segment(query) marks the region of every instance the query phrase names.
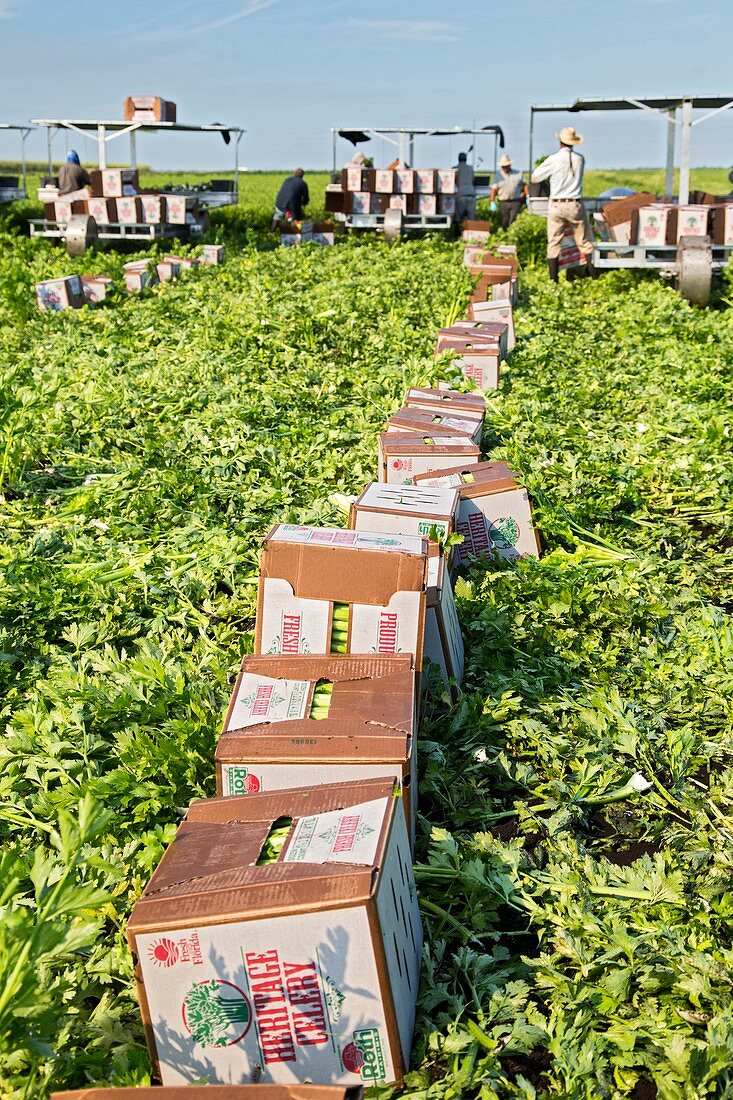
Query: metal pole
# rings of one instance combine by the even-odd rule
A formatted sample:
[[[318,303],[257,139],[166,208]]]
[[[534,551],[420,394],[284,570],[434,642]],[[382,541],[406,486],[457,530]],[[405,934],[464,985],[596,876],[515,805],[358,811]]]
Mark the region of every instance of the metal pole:
[[[97,127],[98,139],[98,165],[101,171],[107,168],[106,158],[106,150],[105,129],[104,125],[100,123]]]
[[[25,144],[29,131],[23,130],[21,133],[21,160],[22,170],[23,190],[27,192],[27,174],[26,157]]]
[[[690,156],[693,101],[689,98],[684,98],[682,105],[682,124],[680,150],[679,204],[683,205],[689,203],[690,165]]]
[[[410,160],[409,164],[410,168],[414,168],[415,164],[414,155],[414,132],[410,131],[409,150],[409,154]]]
[[[667,149],[665,179],[665,197],[670,200],[673,195],[674,187],[674,163],[676,136],[676,108],[672,108],[667,111],[668,120],[667,123]]]
[[[529,140],[529,154],[528,177],[531,176],[533,165],[533,143],[534,121],[534,112],[533,108],[530,108],[530,117]]]
[[[243,136],[241,131],[236,134],[235,151],[234,182],[234,190],[238,200],[238,189],[239,167],[239,147],[242,136]]]
[[[494,152],[493,173],[495,179],[497,172],[497,162],[498,140],[498,135],[499,134],[495,133],[494,138]]]
[[[399,161],[400,165],[404,165],[404,131],[400,131],[399,136],[398,153]]]
[[[332,129],[332,171],[335,175],[337,169],[336,168],[336,162],[337,156],[336,152],[337,140],[337,131],[334,129]]]
[[[47,129],[47,144],[48,166],[48,173],[49,177],[53,177],[52,150],[52,131],[50,125]]]
[[[130,147],[130,166],[133,170],[137,168],[136,141],[136,130],[131,130],[129,135]]]

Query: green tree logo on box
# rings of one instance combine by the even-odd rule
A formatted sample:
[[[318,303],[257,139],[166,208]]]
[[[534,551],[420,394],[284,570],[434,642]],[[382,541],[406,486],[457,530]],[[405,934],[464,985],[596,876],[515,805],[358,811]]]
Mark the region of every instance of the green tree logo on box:
[[[182,1008],[183,1024],[201,1047],[223,1047],[235,1045],[246,1035],[251,1025],[252,1013],[248,999],[241,989],[229,982],[217,979],[213,979],[194,985],[185,997]]]
[[[499,549],[507,549],[515,547],[519,539],[520,533],[519,527],[516,521],[513,517],[502,517],[490,524],[490,535],[494,546]]]

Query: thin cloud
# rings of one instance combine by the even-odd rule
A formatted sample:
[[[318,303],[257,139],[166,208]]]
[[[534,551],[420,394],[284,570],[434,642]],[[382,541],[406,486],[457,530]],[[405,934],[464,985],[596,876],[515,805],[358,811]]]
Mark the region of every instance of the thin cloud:
[[[279,0],[252,0],[245,7],[224,17],[193,28],[186,33],[191,34],[198,34],[222,28],[242,19],[246,18],[274,5]]]
[[[393,39],[419,41],[444,42],[458,41],[460,36],[456,34],[454,25],[448,23],[432,21],[412,20],[375,20],[352,18],[343,25],[349,29],[371,31],[386,39]]]
[[[0,0],[0,19],[9,19],[15,16],[22,0]]]

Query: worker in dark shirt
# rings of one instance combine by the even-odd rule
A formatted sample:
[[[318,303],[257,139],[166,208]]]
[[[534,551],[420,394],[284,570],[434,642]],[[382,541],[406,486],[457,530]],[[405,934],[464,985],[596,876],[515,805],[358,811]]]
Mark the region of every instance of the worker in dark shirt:
[[[78,153],[72,149],[67,155],[66,162],[59,170],[59,195],[63,196],[76,191],[90,184],[90,177],[81,165]]]
[[[272,226],[273,232],[282,220],[293,221],[300,221],[303,216],[303,209],[309,202],[309,192],[308,187],[303,178],[305,171],[301,168],[297,168],[294,173],[283,181],[276,198]]]

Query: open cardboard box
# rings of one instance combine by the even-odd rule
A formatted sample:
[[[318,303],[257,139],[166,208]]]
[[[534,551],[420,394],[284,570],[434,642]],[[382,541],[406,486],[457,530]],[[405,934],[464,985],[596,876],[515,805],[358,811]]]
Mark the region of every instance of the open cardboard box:
[[[51,1093],[51,1100],[363,1100],[363,1086],[344,1087],[313,1085],[232,1085],[194,1086],[155,1086],[108,1088],[91,1086],[77,1090]]]
[[[482,553],[496,552],[501,558],[514,558],[527,555],[536,557],[540,555],[539,538],[533,525],[531,506],[527,492],[515,479],[514,473],[503,463],[486,462],[444,469],[439,476],[416,475],[414,481],[418,485],[457,487],[459,491],[459,505],[456,531],[464,536],[464,541],[456,547],[461,565]]]
[[[218,796],[235,796],[309,785],[315,786],[363,779],[388,778],[401,784],[408,831],[413,838],[417,803],[417,770],[416,765],[417,719],[416,677],[411,654],[349,656],[245,657],[233,691],[215,756]],[[328,681],[332,686],[327,717],[311,718],[315,685]]]
[[[123,265],[125,285],[128,293],[138,292],[147,287],[151,287],[159,283],[157,270],[150,259],[131,261]]]
[[[491,232],[491,227],[488,221],[467,220],[463,223],[462,234],[462,240],[467,244],[478,246],[486,246],[490,240]]]
[[[485,392],[499,387],[500,377],[500,364],[503,357],[498,341],[494,343],[456,337],[448,338],[438,338],[439,351],[450,350],[453,355],[453,361],[461,370],[465,378],[476,384],[480,390]]]
[[[444,686],[449,687],[452,679],[459,685],[463,677],[465,661],[464,644],[454,600],[453,589],[448,566],[448,559],[441,545],[431,544],[431,553],[435,566],[435,584],[428,587],[424,650],[424,658],[436,666]]]
[[[504,322],[492,320],[456,320],[451,326],[440,329],[436,346],[439,351],[453,340],[458,341],[468,339],[493,343],[498,341],[502,357],[506,357],[508,349],[508,327]]]
[[[379,436],[379,482],[402,485],[411,483],[413,475],[418,473],[439,470],[447,466],[454,466],[457,461],[476,462],[481,458],[481,449],[467,437],[417,433],[387,433]]]
[[[90,174],[90,187],[91,195],[95,197],[116,198],[135,195],[139,192],[139,179],[137,169],[132,169],[105,168],[107,169],[94,169]]]
[[[511,351],[516,343],[512,303],[508,300],[497,300],[492,299],[482,302],[471,302],[469,306],[469,320],[484,322],[498,322],[507,325],[506,342],[507,352]]]
[[[85,301],[89,304],[95,304],[105,300],[108,291],[111,286],[113,281],[111,277],[103,275],[81,274],[82,289]]]
[[[349,529],[360,531],[395,533],[430,538],[434,532],[442,542],[454,532],[458,505],[458,490],[454,488],[439,488],[396,485],[372,482],[351,505],[349,520]],[[428,584],[433,583],[429,575]]]
[[[213,265],[222,265],[224,258],[224,245],[216,244],[203,244],[202,253],[200,260],[200,264]]]
[[[336,624],[335,605],[344,605],[338,631],[346,640],[340,643],[348,654],[411,653],[417,670],[421,670],[427,579],[427,540],[416,537],[362,533],[337,529],[282,524],[274,526],[266,537],[261,556],[255,643],[256,654],[326,654],[333,652],[332,639]]]
[[[607,228],[610,240],[618,243],[629,244],[633,239],[631,232],[633,212],[643,207],[656,203],[656,196],[652,193],[641,193],[614,200],[603,206],[601,212]]]
[[[205,1077],[213,1083],[275,1082],[289,1085],[304,1079],[343,1085],[399,1080],[409,1062],[419,976],[422,933],[403,806],[391,780],[382,779],[195,802],[130,916],[126,933],[134,958],[138,993],[151,1059],[164,1085],[180,1085]],[[276,861],[257,866],[275,825],[289,829]]]
[[[454,435],[466,436],[479,445],[483,432],[483,419],[462,417],[459,411],[454,412],[441,408],[432,410],[403,408],[390,417],[384,428],[384,432],[424,432],[428,434],[443,434],[447,432]]]
[[[123,118],[127,121],[156,122],[165,122],[176,123],[177,108],[175,103],[158,96],[134,95],[126,97],[123,104]]]

